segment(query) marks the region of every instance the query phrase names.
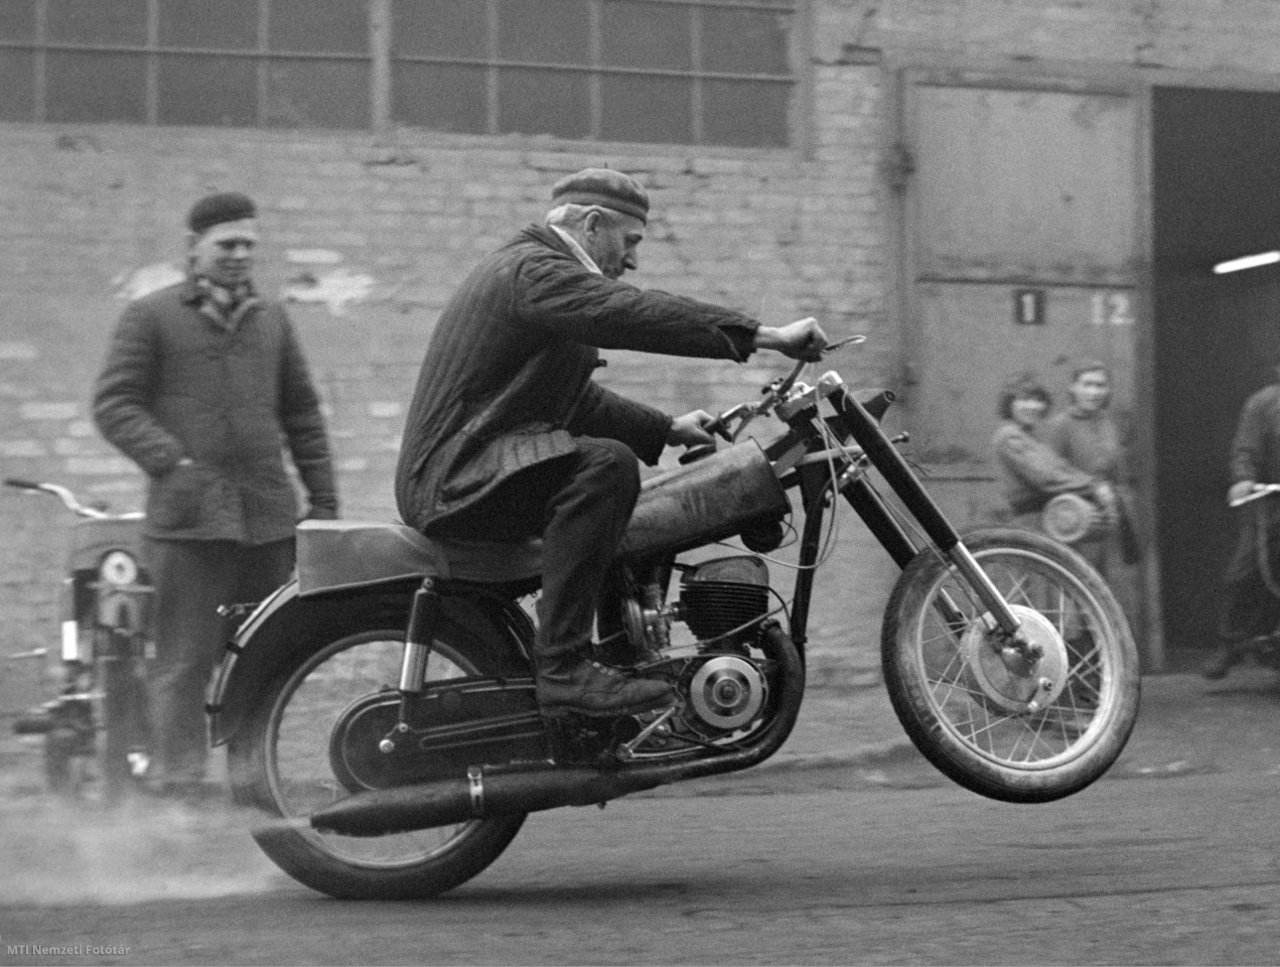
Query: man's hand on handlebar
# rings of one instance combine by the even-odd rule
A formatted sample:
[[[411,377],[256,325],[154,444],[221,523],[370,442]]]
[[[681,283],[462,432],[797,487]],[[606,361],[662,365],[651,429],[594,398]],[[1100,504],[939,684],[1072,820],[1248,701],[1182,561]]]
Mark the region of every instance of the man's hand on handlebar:
[[[713,433],[719,433],[727,439],[726,431],[717,418],[702,410],[696,410],[681,416],[674,418],[666,439],[667,445],[692,447],[715,444]]]
[[[761,327],[756,331],[755,342],[756,348],[775,350],[793,359],[809,362],[816,362],[820,360],[828,343],[827,337],[815,319],[808,317],[781,327]]]

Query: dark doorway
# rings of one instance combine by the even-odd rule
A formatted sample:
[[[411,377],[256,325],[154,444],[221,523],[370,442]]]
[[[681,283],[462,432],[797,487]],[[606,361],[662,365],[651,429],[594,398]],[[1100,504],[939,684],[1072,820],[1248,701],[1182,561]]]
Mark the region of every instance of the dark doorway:
[[[1280,94],[1157,87],[1153,98],[1154,332],[1155,368],[1155,465],[1159,501],[1155,517],[1161,561],[1162,619],[1166,652],[1172,666],[1197,661],[1214,642],[1219,577],[1235,540],[1236,520],[1225,504],[1231,439],[1243,400],[1269,381],[1269,363],[1280,356],[1280,265],[1215,276],[1211,266],[1227,259],[1280,248]]]

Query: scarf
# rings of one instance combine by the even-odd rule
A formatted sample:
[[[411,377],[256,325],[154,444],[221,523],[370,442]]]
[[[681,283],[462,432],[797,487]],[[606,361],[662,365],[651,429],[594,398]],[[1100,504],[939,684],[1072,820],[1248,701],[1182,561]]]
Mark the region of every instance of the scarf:
[[[246,281],[234,287],[222,286],[203,276],[197,276],[194,281],[201,298],[200,309],[216,321],[233,328],[237,325],[244,312],[259,302],[251,281]]]

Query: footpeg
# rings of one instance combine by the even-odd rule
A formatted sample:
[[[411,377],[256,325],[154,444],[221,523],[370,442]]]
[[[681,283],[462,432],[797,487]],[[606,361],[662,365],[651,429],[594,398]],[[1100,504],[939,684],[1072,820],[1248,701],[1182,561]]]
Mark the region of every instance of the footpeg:
[[[625,762],[632,758],[636,750],[640,746],[653,734],[666,735],[670,733],[669,722],[681,707],[677,701],[666,709],[650,723],[634,738],[620,746],[617,751],[617,758]]]

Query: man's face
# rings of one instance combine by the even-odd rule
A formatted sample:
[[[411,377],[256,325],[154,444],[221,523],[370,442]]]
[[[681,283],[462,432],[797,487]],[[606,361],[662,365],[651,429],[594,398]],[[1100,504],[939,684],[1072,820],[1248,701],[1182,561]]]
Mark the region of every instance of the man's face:
[[[215,225],[202,234],[191,238],[190,251],[193,271],[218,285],[233,287],[250,279],[258,237],[254,218]]]
[[[607,278],[619,279],[625,271],[638,269],[637,247],[645,237],[645,224],[633,216],[610,210],[598,209],[587,216],[582,246]]]
[[[1071,385],[1070,392],[1074,403],[1079,410],[1085,412],[1096,412],[1105,406],[1110,397],[1110,383],[1107,373],[1101,369],[1081,373]]]

